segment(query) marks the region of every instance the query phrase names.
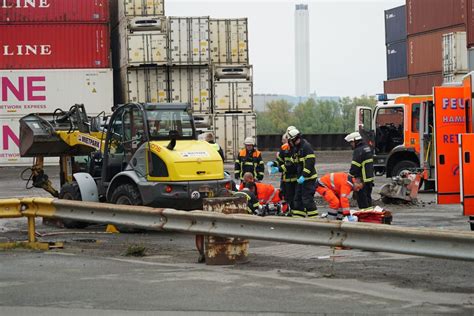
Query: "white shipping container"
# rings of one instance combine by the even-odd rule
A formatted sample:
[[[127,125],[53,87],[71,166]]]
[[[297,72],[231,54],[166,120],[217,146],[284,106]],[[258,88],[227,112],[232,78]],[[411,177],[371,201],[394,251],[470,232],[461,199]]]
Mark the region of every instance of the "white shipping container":
[[[253,83],[250,81],[215,81],[213,85],[214,107],[214,113],[237,112],[235,111],[246,112],[253,112]]]
[[[248,64],[249,61],[248,56],[248,22],[246,18],[240,19],[209,19],[210,39],[210,54],[212,63],[221,64]]]
[[[25,115],[33,112],[38,113],[43,113],[52,112],[58,108],[68,108],[74,104],[84,104],[88,113],[98,113],[102,111],[109,112],[113,105],[113,74],[111,69],[42,69],[40,70],[0,70],[0,115]]]
[[[168,102],[168,75],[165,67],[149,67],[129,68],[125,67],[120,69],[120,80],[118,84],[120,92],[120,100],[116,100],[120,103],[137,102],[146,102],[155,103]]]
[[[447,74],[449,75],[444,74],[443,77],[443,84],[458,83],[462,83],[463,77],[468,73],[458,73],[454,74]]]
[[[472,48],[468,50],[468,57],[469,71],[474,71],[474,48]]]
[[[236,158],[240,149],[244,147],[243,143],[246,137],[252,137],[256,138],[256,114],[214,114],[214,126],[216,141],[221,147],[223,149],[226,161],[234,161]]]
[[[110,0],[111,14],[111,18],[112,26],[115,26],[120,21],[125,18],[131,17],[142,16],[164,16],[164,0]]]
[[[443,74],[447,75],[451,74],[464,73],[468,72],[468,60],[467,45],[466,32],[450,32],[452,33],[443,34],[442,43],[443,41]]]
[[[207,67],[171,67],[169,70],[169,80],[170,102],[175,103],[190,103],[192,106],[193,112],[198,113],[211,113],[212,109],[211,104],[211,70]]]
[[[116,69],[124,67],[148,65],[166,65],[168,62],[168,37],[166,29],[166,20],[163,18],[152,17],[150,18],[141,18],[125,20],[113,31],[112,38],[113,54],[114,66]],[[130,28],[140,24],[144,28],[138,28],[138,31],[134,31]],[[156,29],[157,29],[148,31],[148,29]],[[146,27],[147,24],[151,27]]]
[[[176,65],[207,65],[210,63],[209,46],[209,17],[169,17],[169,39],[170,46],[169,51],[170,63]]]

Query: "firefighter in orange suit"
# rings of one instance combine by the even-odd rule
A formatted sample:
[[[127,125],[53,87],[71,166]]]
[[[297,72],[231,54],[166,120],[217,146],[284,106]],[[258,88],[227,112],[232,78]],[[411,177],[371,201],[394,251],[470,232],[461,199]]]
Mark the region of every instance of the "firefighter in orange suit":
[[[264,174],[264,164],[262,158],[261,152],[255,148],[255,140],[251,137],[247,137],[244,141],[245,148],[240,151],[238,156],[235,162],[235,169],[234,174],[236,180],[243,180],[243,177],[246,172],[251,172],[258,181],[263,180]]]
[[[333,210],[328,212],[328,218],[342,220],[344,215],[349,215],[350,204],[349,201],[349,196],[352,191],[359,191],[363,186],[363,182],[359,179],[353,177],[346,173],[340,172],[338,173],[333,173],[327,174],[318,179],[316,191],[329,203],[329,207]]]

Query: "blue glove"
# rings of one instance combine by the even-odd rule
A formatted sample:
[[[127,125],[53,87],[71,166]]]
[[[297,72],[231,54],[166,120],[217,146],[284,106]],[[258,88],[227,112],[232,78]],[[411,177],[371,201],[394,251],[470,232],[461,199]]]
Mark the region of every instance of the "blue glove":
[[[304,176],[300,176],[297,180],[298,185],[299,184],[303,184],[305,180]]]
[[[267,167],[270,168],[274,166],[274,162],[273,161],[269,161],[268,163],[267,161]]]
[[[271,167],[270,170],[270,174],[275,174],[279,172],[279,168],[277,167]]]

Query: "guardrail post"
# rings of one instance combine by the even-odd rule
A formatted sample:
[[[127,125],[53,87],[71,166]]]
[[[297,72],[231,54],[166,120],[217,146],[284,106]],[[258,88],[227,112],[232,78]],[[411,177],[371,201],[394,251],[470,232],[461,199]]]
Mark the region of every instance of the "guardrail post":
[[[229,237],[205,236],[205,242],[202,250],[204,254],[205,261],[207,265],[231,265],[237,263],[245,263],[248,259],[248,251],[249,241],[241,238]],[[234,214],[247,214],[247,200],[243,197],[221,197],[219,198],[208,198],[203,200],[203,210],[209,212],[215,212],[229,215]]]
[[[28,216],[27,218],[28,222],[28,241],[29,243],[33,243],[36,242],[36,238],[35,234],[36,230],[35,225],[35,217]]]

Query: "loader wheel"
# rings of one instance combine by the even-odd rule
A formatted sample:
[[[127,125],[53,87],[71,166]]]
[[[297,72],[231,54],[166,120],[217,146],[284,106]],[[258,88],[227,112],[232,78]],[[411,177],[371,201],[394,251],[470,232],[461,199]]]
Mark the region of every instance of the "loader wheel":
[[[418,167],[416,163],[410,160],[402,160],[395,165],[392,170],[392,176],[399,176],[402,171],[407,170],[414,169]]]
[[[64,184],[61,188],[59,196],[60,199],[71,200],[81,201],[82,199],[79,187],[77,182],[70,183]],[[89,223],[81,221],[64,219],[60,220],[63,224],[65,228],[74,229],[82,229],[88,226]]]
[[[128,205],[142,205],[142,200],[140,194],[135,186],[130,184],[122,184],[117,187],[112,194],[111,198],[111,202],[115,204]]]
[[[115,204],[128,205],[143,205],[142,200],[140,194],[135,186],[131,184],[122,184],[117,187],[112,194],[111,198],[111,202]],[[144,230],[120,225],[116,225],[118,230],[122,233],[142,233],[146,231]]]

